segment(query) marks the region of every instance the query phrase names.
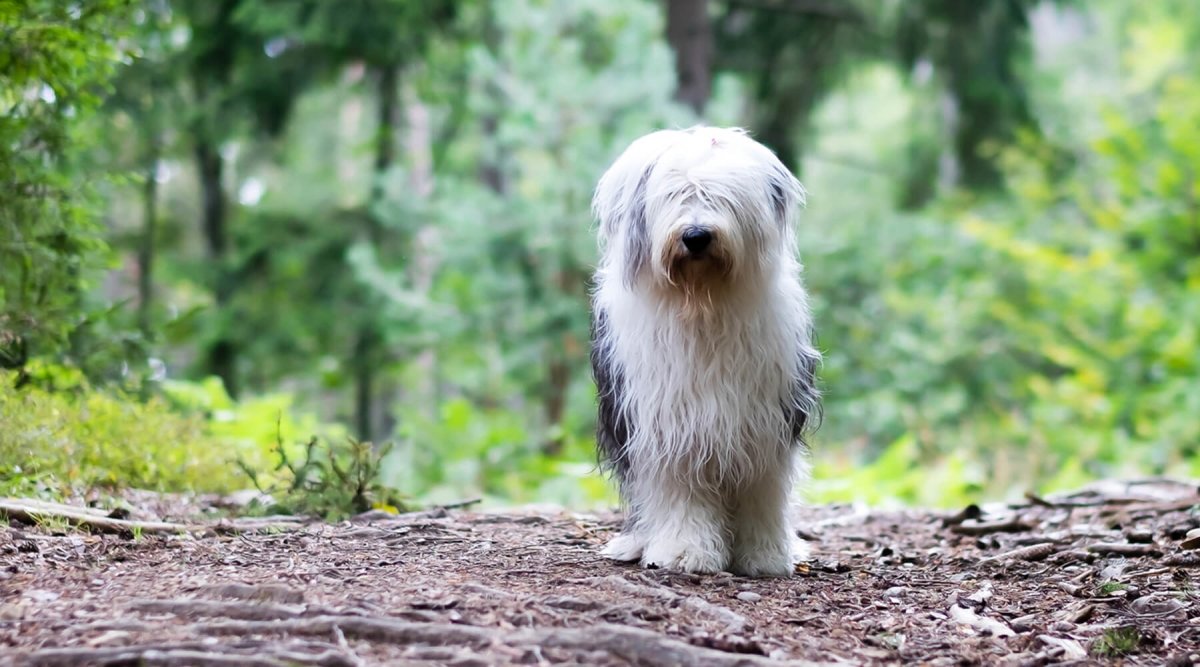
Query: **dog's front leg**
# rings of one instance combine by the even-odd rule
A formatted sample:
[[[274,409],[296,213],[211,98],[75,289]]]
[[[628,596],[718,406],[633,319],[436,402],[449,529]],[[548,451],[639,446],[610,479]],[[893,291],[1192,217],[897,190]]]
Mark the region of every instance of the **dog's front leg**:
[[[796,562],[807,555],[807,546],[796,537],[789,517],[791,489],[793,478],[786,464],[774,470],[768,471],[743,486],[737,497],[733,517],[734,536],[732,554],[732,571],[737,574],[754,577],[769,576],[786,576],[792,573]]]
[[[699,486],[687,483],[667,473],[647,481],[639,490],[639,519],[646,543],[641,560],[643,566],[670,569],[698,573],[713,573],[727,570],[730,562],[730,536],[727,526],[727,513],[718,495]]]

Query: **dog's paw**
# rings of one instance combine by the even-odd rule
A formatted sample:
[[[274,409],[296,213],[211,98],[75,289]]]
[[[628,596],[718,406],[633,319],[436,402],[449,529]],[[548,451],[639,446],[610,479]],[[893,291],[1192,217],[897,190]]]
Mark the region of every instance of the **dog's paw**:
[[[601,551],[602,556],[612,560],[624,562],[633,562],[641,559],[645,548],[645,539],[639,536],[627,533],[622,533],[609,541]]]
[[[752,547],[747,545],[740,546],[734,556],[731,571],[736,574],[749,577],[785,577],[793,574],[796,564],[808,557],[808,548],[806,544],[797,540],[781,540],[774,543],[761,543]]]
[[[661,540],[651,542],[645,550],[641,562],[644,567],[668,569],[693,573],[709,574],[724,571],[729,567],[729,557],[720,543],[700,541],[692,542]]]

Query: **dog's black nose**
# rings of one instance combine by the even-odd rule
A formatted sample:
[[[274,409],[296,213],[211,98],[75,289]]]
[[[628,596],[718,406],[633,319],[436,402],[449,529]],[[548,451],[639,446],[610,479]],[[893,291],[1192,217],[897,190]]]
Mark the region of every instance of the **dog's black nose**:
[[[682,236],[682,241],[690,253],[698,253],[702,252],[711,244],[712,238],[712,234],[708,230],[697,227],[692,227],[685,230]]]

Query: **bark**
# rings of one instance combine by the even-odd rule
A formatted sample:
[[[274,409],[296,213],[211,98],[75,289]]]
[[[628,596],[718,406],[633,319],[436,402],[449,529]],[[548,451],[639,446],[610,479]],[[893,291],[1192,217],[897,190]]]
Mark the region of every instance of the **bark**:
[[[388,393],[381,387],[378,370],[383,350],[383,336],[378,322],[370,312],[364,312],[356,337],[353,353],[355,397],[355,426],[360,440],[373,442],[388,429],[380,396]],[[368,240],[374,248],[379,248],[383,236],[381,226],[375,218],[374,206],[386,196],[384,177],[396,160],[395,130],[398,105],[398,69],[392,65],[378,70],[378,123],[369,207],[366,226]]]
[[[413,196],[422,200],[427,199],[433,192],[435,175],[433,164],[433,136],[429,109],[421,100],[413,87],[407,86],[404,98],[406,117],[406,154],[409,167],[410,185]],[[419,229],[413,237],[409,254],[413,259],[409,268],[409,282],[417,292],[428,295],[432,289],[437,270],[436,253],[429,251],[440,243],[437,226],[430,224]],[[428,347],[418,353],[414,362],[420,370],[421,379],[416,389],[418,393],[417,404],[427,406],[427,416],[435,419],[440,403],[437,347]],[[399,395],[389,400],[399,400]]]
[[[506,161],[506,147],[500,144],[498,137],[499,123],[499,111],[492,111],[482,115],[481,124],[484,140],[484,154],[480,160],[479,175],[480,181],[496,194],[504,197],[509,189],[504,166]],[[483,29],[483,41],[487,49],[493,54],[499,54],[501,45],[502,35],[489,10]],[[497,83],[490,81],[485,86],[486,94],[493,109],[503,108],[505,95]]]
[[[667,0],[667,39],[674,52],[678,85],[675,99],[688,105],[698,114],[702,114],[711,93],[712,64],[714,51],[713,33],[706,0]]]
[[[153,277],[156,252],[158,219],[157,212],[158,186],[156,177],[160,154],[160,142],[158,136],[152,136],[144,177],[142,194],[143,198],[143,231],[138,251],[138,293],[139,297],[138,318],[139,327],[144,337],[149,340],[153,332],[151,321],[153,305]]]
[[[226,313],[234,292],[234,286],[227,266],[229,242],[227,202],[222,187],[224,164],[216,144],[205,136],[196,141],[194,151],[201,188],[202,212],[202,225],[208,257],[215,273],[214,295],[217,311],[222,314]],[[221,378],[230,396],[237,397],[239,390],[238,380],[236,375],[237,345],[232,336],[222,330],[206,352],[208,371]]]
[[[553,428],[561,423],[564,415],[566,402],[566,395],[570,379],[570,366],[561,351],[552,351],[547,373],[547,387],[544,402],[547,425]],[[547,439],[543,447],[544,453],[548,456],[556,456],[562,452],[564,442],[561,434]]]
[[[219,0],[211,10],[202,13],[203,20],[195,26],[202,36],[201,44],[188,66],[194,90],[196,108],[203,110],[192,118],[189,128],[199,184],[201,205],[201,227],[208,263],[213,276],[211,286],[220,327],[216,337],[202,353],[207,372],[219,377],[230,395],[236,398],[240,390],[236,370],[239,345],[228,328],[230,303],[235,290],[235,284],[229,265],[228,202],[223,191],[224,163],[219,149],[233,109],[222,91],[227,91],[234,67],[234,47],[230,37],[236,33],[233,24],[233,17],[237,7],[237,0]]]

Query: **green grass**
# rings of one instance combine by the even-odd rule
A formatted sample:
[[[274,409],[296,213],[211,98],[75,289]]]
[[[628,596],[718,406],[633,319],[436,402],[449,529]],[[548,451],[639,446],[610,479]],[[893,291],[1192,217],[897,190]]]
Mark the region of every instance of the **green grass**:
[[[1132,627],[1109,628],[1097,639],[1092,648],[1093,654],[1100,657],[1115,657],[1129,654],[1136,651],[1141,642],[1141,636],[1137,629]]]
[[[1101,584],[1097,589],[1097,596],[1107,596],[1119,591],[1126,590],[1127,587],[1123,583],[1111,581]]]

